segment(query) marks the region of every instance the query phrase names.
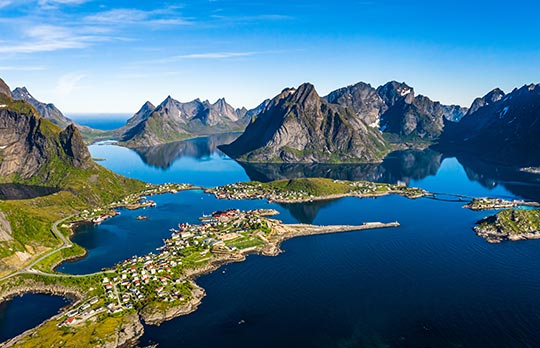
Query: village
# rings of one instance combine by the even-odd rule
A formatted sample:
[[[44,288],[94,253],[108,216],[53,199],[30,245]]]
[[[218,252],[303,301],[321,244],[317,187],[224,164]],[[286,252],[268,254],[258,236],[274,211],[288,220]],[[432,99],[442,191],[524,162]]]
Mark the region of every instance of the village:
[[[540,203],[536,202],[532,202],[520,200],[506,200],[498,198],[475,198],[470,202],[462,207],[467,208],[473,210],[487,210],[504,209],[508,209],[524,207],[540,207]]]
[[[213,194],[219,199],[239,200],[248,199],[266,199],[270,202],[285,203],[297,203],[309,201],[331,199],[349,196],[362,197],[376,197],[391,194],[397,194],[405,196],[409,198],[418,198],[429,194],[425,191],[417,188],[410,188],[406,186],[364,181],[355,181],[320,179],[292,179],[265,183],[256,182],[236,183],[205,190],[205,192]],[[320,180],[326,181],[321,185],[317,185]]]
[[[204,221],[201,225],[181,224],[171,230],[171,238],[164,240],[164,246],[157,249],[157,253],[150,253],[144,256],[135,256],[118,264],[106,273],[101,282],[102,290],[100,295],[85,301],[77,307],[69,311],[59,326],[71,326],[95,319],[100,312],[112,315],[125,311],[139,310],[150,304],[181,304],[191,297],[192,284],[185,274],[186,270],[202,267],[215,256],[230,254],[243,254],[255,251],[267,243],[266,236],[272,231],[264,216],[277,215],[277,211],[264,209],[244,212],[235,209],[219,211],[200,219]]]

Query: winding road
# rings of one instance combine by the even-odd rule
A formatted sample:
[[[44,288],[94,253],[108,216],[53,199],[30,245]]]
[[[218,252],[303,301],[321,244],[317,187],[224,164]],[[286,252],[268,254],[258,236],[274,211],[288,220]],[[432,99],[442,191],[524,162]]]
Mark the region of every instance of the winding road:
[[[64,249],[72,247],[74,244],[59,231],[58,226],[73,217],[75,216],[73,215],[60,219],[53,223],[51,230],[55,237],[63,243],[59,247],[55,248],[44,254],[35,260],[27,266],[15,272],[1,278],[0,277],[0,281],[3,281],[21,274],[34,274],[47,276],[60,278],[63,277],[74,277],[78,278],[83,277],[113,272],[112,270],[108,271],[104,271],[96,272],[91,274],[77,275],[66,274],[56,273],[48,273],[33,269],[34,266],[48,257]]]

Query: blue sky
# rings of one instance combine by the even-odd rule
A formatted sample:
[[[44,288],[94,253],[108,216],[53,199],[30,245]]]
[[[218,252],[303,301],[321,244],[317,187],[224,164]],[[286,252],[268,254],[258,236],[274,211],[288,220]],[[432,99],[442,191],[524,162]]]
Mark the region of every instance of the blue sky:
[[[170,95],[183,102],[199,97],[213,101],[223,96],[234,106],[254,107],[265,98],[273,96],[286,87],[311,81],[322,95],[342,86],[364,81],[376,86],[391,80],[404,81],[415,88],[416,92],[444,102],[469,106],[473,99],[497,86],[509,91],[524,84],[540,82],[540,40],[538,36],[538,16],[540,5],[531,0],[510,2],[497,1],[417,1],[378,0],[338,1],[276,0],[268,1],[220,0],[176,1],[27,0],[0,0],[0,76],[11,86],[27,86],[33,95],[40,100],[54,103],[65,112],[134,112],[147,100],[157,104]]]

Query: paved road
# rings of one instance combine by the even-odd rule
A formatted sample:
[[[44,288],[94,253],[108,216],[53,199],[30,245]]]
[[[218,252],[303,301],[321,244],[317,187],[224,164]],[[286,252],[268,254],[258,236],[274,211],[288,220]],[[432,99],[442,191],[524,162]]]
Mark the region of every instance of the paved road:
[[[56,273],[48,273],[33,269],[34,266],[48,257],[64,249],[72,247],[73,245],[69,239],[64,236],[58,229],[58,226],[74,216],[69,216],[53,223],[51,230],[56,237],[62,242],[62,245],[46,253],[37,259],[27,266],[13,273],[3,277],[0,280],[1,281],[8,279],[21,274],[33,274],[42,275],[60,278],[63,277],[84,277],[94,275],[115,272],[110,270],[97,272],[90,274],[79,275],[75,275]]]

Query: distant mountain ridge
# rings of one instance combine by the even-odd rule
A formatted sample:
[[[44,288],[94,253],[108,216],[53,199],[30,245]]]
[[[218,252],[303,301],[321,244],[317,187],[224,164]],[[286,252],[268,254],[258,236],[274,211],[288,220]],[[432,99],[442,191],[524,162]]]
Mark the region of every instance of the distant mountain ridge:
[[[73,124],[79,129],[84,139],[90,142],[97,140],[101,137],[107,137],[108,132],[80,125],[67,117],[52,103],[44,103],[34,98],[26,87],[18,87],[9,93],[12,99],[24,101],[28,103],[34,107],[42,117],[50,121],[54,124],[63,129]]]
[[[336,90],[324,97],[326,101],[349,108],[368,124],[372,127],[378,127],[382,132],[394,134],[405,139],[418,139],[430,141],[436,139],[441,135],[445,119],[455,122],[460,120],[466,113],[468,109],[457,105],[444,105],[439,102],[435,102],[423,95],[415,96],[414,89],[406,84],[392,81],[377,88],[373,87],[369,84],[362,82]]]
[[[219,99],[213,104],[208,101],[195,100],[183,103],[169,96],[160,104],[156,107],[149,102],[145,103],[141,109],[134,115],[120,131],[120,139],[127,147],[146,147],[181,140],[195,136],[243,131],[253,115],[257,113],[261,106],[253,110],[241,109],[236,109],[229,105],[224,98]]]
[[[34,106],[41,116],[49,120],[58,126],[63,129],[74,122],[70,119],[64,116],[60,110],[52,103],[47,104],[39,101],[32,96],[26,87],[16,87],[11,93],[12,98],[17,100],[21,100],[25,101]]]
[[[540,84],[530,84],[514,90],[507,95],[499,89],[495,89],[484,96],[475,100],[468,114],[458,123],[446,123],[444,132],[438,146],[448,151],[462,151],[481,155],[487,159],[508,164],[531,165],[540,165],[540,154],[538,150],[540,127]]]
[[[349,109],[338,105],[331,104],[319,97],[313,85],[306,83],[296,89],[290,88],[284,90],[269,102],[267,106],[252,120],[242,135],[233,143],[218,147],[224,152],[230,156],[241,161],[254,162],[379,162],[388,151],[389,147],[379,130],[368,126]]]

